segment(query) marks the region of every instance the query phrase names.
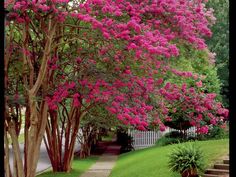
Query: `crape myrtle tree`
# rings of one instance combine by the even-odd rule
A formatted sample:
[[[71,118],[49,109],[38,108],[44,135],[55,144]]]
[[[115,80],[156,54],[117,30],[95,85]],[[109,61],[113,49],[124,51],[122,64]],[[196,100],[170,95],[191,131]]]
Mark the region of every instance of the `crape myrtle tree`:
[[[209,105],[210,104],[215,105],[216,103],[211,103],[214,99],[219,102],[221,101],[220,90],[220,86],[221,86],[219,78],[217,76],[217,72],[216,68],[212,62],[211,55],[208,50],[197,50],[187,45],[182,43],[179,47],[180,51],[180,55],[176,58],[172,58],[169,60],[170,66],[173,66],[180,71],[191,71],[195,75],[196,79],[189,77],[188,78],[184,77],[180,78],[171,72],[169,72],[163,77],[166,77],[165,82],[166,86],[164,88],[169,88],[171,83],[174,83],[176,88],[180,86],[183,88],[181,92],[188,87],[192,87],[192,93],[198,94],[193,97],[193,94],[185,100],[185,96],[181,96],[177,99],[172,100],[166,99],[164,100],[169,100],[168,113],[169,117],[166,118],[165,125],[168,125],[170,127],[181,130],[185,130],[192,126],[196,126],[196,121],[189,117],[193,114],[197,115],[197,111],[193,112],[194,108],[195,101],[201,104],[197,106],[205,106],[208,110],[212,109],[203,102],[210,101]],[[198,116],[206,119],[206,121],[201,122],[205,125],[205,129],[211,124],[208,120],[214,120],[207,117],[213,116],[211,111],[207,114]],[[202,102],[199,100],[199,95],[201,95],[209,99],[203,98],[206,100]],[[217,108],[220,113],[221,110],[221,104],[217,102],[219,107]],[[165,95],[165,91],[161,89],[161,93]],[[207,100],[210,99],[210,95],[212,95],[212,100]],[[226,115],[227,117],[227,112],[228,111],[224,110]],[[215,121],[213,125],[217,125]],[[175,71],[176,74],[181,74],[179,73]],[[217,112],[214,113],[216,117]],[[197,100],[194,97],[198,97]],[[218,122],[221,124],[224,122]],[[199,121],[202,119],[200,117]],[[210,93],[209,95],[206,93]],[[185,93],[189,94],[188,92]],[[199,75],[199,77],[196,76]],[[204,132],[207,133],[207,131]]]
[[[15,97],[16,93],[7,92],[6,96],[5,113],[5,128],[13,140],[13,149],[19,149],[13,152],[16,159],[16,176],[34,177],[40,150],[41,141],[46,130],[57,137],[61,142],[63,134],[58,133],[58,129],[53,120],[67,119],[61,129],[64,129],[65,143],[64,166],[58,168],[64,171],[70,171],[70,166],[73,155],[74,145],[80,121],[94,105],[104,104],[106,109],[125,124],[129,124],[144,131],[148,124],[148,115],[152,115],[162,127],[164,117],[160,118],[155,115],[166,113],[166,107],[162,103],[161,99],[170,99],[165,95],[161,95],[162,78],[167,70],[172,71],[166,65],[165,60],[179,54],[175,40],[183,40],[200,50],[206,47],[203,37],[212,35],[209,26],[213,17],[211,12],[204,7],[204,1],[200,0],[187,1],[183,0],[141,0],[132,0],[128,1],[120,0],[94,0],[80,1],[58,0],[26,0],[12,1],[8,0],[5,5],[9,13],[7,17],[5,59],[5,83],[6,90],[10,89],[9,83],[16,79],[8,77],[10,73],[9,69],[14,62],[22,67],[17,73],[20,77],[20,81],[15,83],[20,84],[22,89],[20,94],[23,98],[26,109],[25,114],[25,122],[24,132],[25,136],[24,149],[24,164],[20,155],[18,142],[14,132],[11,127],[15,128],[15,121],[10,112],[10,97]],[[160,103],[155,107],[150,104],[153,97],[160,99]],[[48,135],[44,140],[50,142]],[[5,169],[9,171],[6,175],[10,176],[10,169]],[[166,89],[167,93],[172,91]]]

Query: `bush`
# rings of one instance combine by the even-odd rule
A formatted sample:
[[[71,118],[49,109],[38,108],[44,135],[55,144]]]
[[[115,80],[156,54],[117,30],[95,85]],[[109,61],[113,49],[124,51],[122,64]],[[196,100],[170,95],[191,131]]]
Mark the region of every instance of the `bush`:
[[[123,153],[128,152],[134,150],[133,145],[133,137],[131,137],[131,136],[127,134],[127,136],[124,136],[124,138],[122,142],[120,152]]]
[[[130,135],[129,136],[127,132],[123,130],[119,130],[118,132],[117,130],[117,143],[121,145],[120,153],[123,153],[128,152],[134,150],[133,145],[133,139]]]
[[[159,146],[165,146],[170,144],[174,144],[183,142],[183,139],[179,138],[173,138],[162,136],[164,137],[162,137],[156,141],[156,145]]]
[[[182,132],[176,131],[172,131],[168,133],[167,133],[162,137],[156,141],[156,145],[159,146],[163,146],[167,145],[172,144],[180,143],[192,140],[196,140],[196,138],[192,136],[187,138],[186,138]]]
[[[183,138],[184,136],[185,135],[181,132],[177,131],[172,131],[167,133],[164,135],[164,136],[168,138]]]
[[[214,126],[213,128],[209,129],[209,131],[207,135],[206,136],[207,139],[219,139],[228,138],[229,136],[228,130],[227,132],[225,129],[224,129],[218,126]]]
[[[188,144],[184,144],[180,145],[175,149],[173,151],[170,155],[168,165],[172,171],[177,172],[179,172],[182,176],[183,177],[197,177],[200,171],[203,171],[205,166],[205,161],[203,153],[199,147],[194,146],[194,144],[190,143],[186,143]]]
[[[198,138],[194,136],[189,136],[187,139],[187,141],[193,141],[198,140]]]

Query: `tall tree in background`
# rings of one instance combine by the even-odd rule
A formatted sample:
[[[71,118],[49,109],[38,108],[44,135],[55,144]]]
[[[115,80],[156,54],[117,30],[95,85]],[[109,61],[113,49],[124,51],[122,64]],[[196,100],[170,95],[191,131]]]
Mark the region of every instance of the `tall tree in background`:
[[[216,18],[216,22],[211,28],[213,34],[211,38],[206,40],[207,46],[208,44],[209,50],[212,52],[213,58],[215,54],[215,60],[216,66],[218,69],[218,74],[221,81],[222,85],[221,93],[223,97],[223,103],[227,108],[229,103],[228,97],[229,99],[229,85],[228,81],[229,77],[229,72],[228,68],[229,62],[229,1],[227,0],[209,0],[206,5],[206,7],[215,9],[214,10],[214,15]]]

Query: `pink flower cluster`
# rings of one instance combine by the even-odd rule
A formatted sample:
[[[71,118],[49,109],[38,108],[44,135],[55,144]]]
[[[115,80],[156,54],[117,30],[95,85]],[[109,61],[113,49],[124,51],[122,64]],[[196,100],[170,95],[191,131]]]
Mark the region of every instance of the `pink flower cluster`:
[[[203,127],[201,126],[203,122],[204,123],[209,125],[213,125],[222,124],[228,117],[228,110],[224,108],[223,108],[221,104],[215,100],[216,94],[212,93],[207,94],[203,93],[200,92],[191,87],[192,88],[187,88],[187,84],[183,84],[182,87],[179,87],[174,84],[168,83],[166,83],[165,87],[161,88],[160,90],[160,94],[164,97],[167,102],[167,104],[175,109],[172,113],[174,115],[176,111],[176,107],[178,110],[178,112],[182,112],[182,115],[186,118],[188,117],[189,122],[193,126],[201,127],[199,130],[200,133],[207,133],[208,129],[207,130],[207,126]],[[202,85],[201,81],[197,82],[197,87],[202,86]],[[169,117],[167,117],[165,121],[169,121]],[[162,113],[165,113],[169,111],[166,111]],[[172,106],[178,105],[175,107]],[[186,116],[187,113],[187,117]]]
[[[207,134],[209,130],[208,126],[204,125],[206,126],[203,126],[197,129],[197,133],[203,134]]]

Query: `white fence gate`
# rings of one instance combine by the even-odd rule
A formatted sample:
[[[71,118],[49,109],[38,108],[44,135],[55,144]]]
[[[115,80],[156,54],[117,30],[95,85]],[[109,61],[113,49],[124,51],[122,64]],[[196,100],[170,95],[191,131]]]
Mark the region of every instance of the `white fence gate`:
[[[129,130],[128,133],[131,137],[132,136],[134,141],[133,144],[134,149],[141,149],[149,147],[155,145],[155,142],[165,134],[172,131],[180,131],[175,129],[169,128],[167,128],[164,132],[158,131],[147,131]],[[187,136],[196,136],[195,129],[196,131],[196,127],[192,127],[187,130],[186,129]]]

